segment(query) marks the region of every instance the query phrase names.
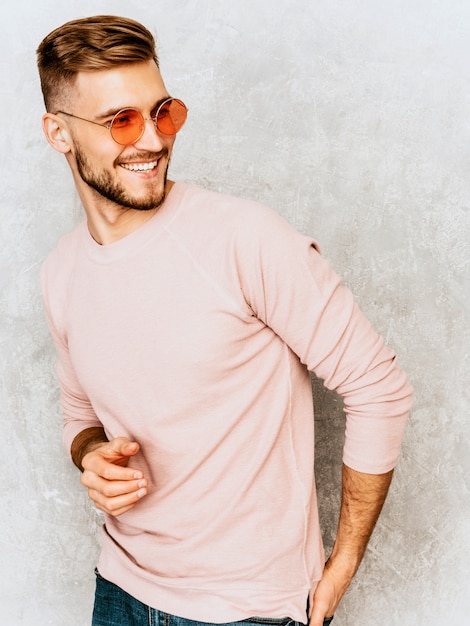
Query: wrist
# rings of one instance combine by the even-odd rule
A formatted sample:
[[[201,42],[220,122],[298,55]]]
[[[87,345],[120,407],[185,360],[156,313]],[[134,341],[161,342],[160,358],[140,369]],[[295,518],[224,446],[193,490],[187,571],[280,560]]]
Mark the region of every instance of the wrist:
[[[102,427],[91,427],[84,430],[77,434],[72,443],[71,448],[71,453],[72,461],[81,472],[84,471],[82,463],[84,456],[104,443],[109,442]]]
[[[341,574],[352,579],[356,573],[362,560],[363,554],[358,554],[353,551],[343,550],[336,550],[334,548],[325,565],[325,569],[332,571],[337,571],[343,573]]]

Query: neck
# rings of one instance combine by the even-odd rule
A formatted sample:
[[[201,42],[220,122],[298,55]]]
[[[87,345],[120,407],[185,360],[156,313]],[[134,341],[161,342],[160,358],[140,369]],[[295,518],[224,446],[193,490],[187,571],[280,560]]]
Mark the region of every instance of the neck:
[[[88,230],[92,238],[100,245],[108,245],[126,237],[139,228],[152,218],[159,209],[164,200],[152,210],[138,210],[118,205],[105,199],[92,189],[79,186],[77,189],[86,214]],[[175,182],[166,181],[165,188],[165,199]]]

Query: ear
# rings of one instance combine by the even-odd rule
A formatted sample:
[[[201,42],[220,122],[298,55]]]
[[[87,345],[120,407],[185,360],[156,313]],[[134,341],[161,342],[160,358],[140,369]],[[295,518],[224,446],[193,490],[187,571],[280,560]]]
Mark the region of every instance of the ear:
[[[57,115],[50,113],[46,113],[42,119],[43,131],[50,145],[56,150],[61,153],[66,154],[70,152],[73,146],[73,142],[66,122]]]

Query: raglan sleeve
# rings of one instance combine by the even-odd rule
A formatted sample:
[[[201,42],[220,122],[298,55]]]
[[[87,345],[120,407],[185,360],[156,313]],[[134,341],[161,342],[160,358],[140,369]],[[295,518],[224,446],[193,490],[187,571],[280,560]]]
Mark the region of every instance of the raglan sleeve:
[[[339,393],[343,397],[346,416],[346,426],[343,462],[356,471],[375,474],[385,473],[394,467],[398,458],[402,440],[412,401],[412,389],[403,371],[398,367],[396,355],[373,328],[360,309],[352,294],[321,255],[316,241],[297,232],[280,216],[261,211],[261,217],[256,220],[249,236],[245,238],[239,257],[245,299],[255,314],[283,340],[307,368],[323,381],[325,386]]]
[[[63,420],[62,442],[66,450],[70,455],[71,445],[76,435],[83,430],[90,427],[102,427],[90,401],[81,386],[76,376],[68,348],[67,335],[65,328],[64,312],[66,300],[67,280],[64,270],[56,262],[55,256],[52,252],[41,268],[41,285],[46,319],[55,345],[57,356],[57,371],[60,388],[60,403]]]

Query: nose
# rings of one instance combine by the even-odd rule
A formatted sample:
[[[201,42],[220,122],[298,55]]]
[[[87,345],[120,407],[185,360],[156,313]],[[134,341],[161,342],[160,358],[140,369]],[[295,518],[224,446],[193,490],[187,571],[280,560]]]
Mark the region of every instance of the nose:
[[[144,132],[138,141],[134,145],[140,150],[152,152],[160,152],[163,148],[165,144],[160,133],[157,130],[155,122],[151,119],[144,119]]]

